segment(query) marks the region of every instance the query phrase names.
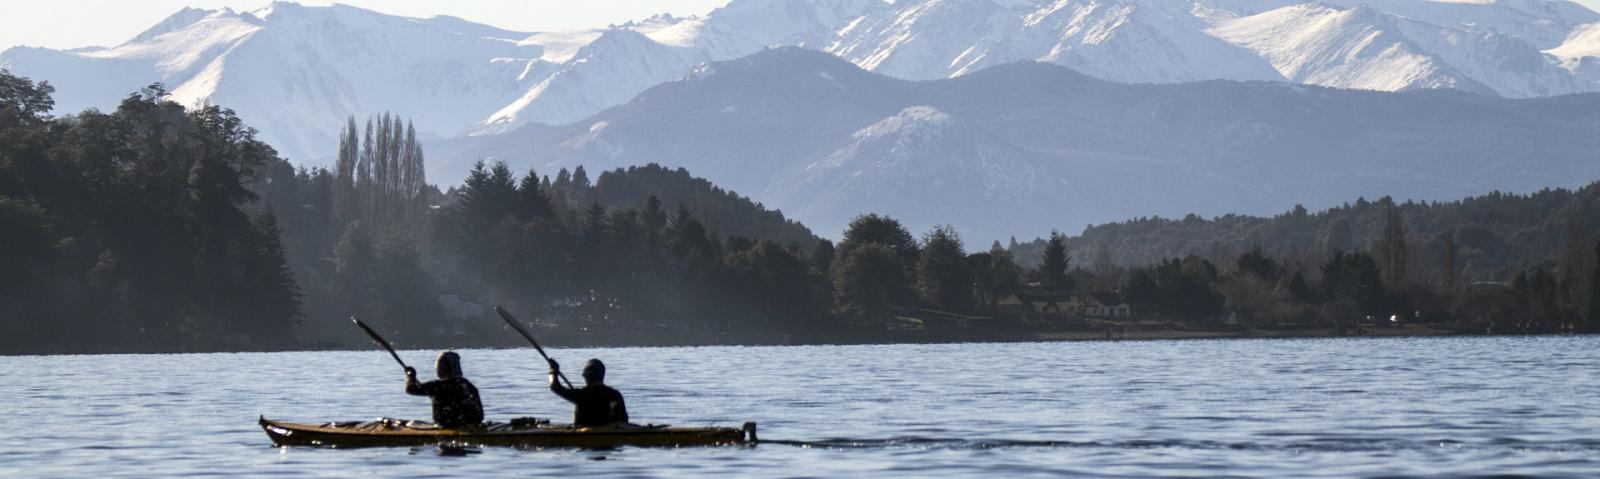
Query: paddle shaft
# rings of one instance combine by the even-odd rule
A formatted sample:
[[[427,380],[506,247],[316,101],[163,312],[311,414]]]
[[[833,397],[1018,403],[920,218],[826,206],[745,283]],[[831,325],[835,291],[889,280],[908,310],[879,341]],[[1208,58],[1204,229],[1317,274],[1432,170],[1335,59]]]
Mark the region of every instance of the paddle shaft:
[[[352,321],[368,335],[372,339],[378,344],[386,350],[403,369],[410,369],[398,355],[393,347],[375,331],[357,318],[351,317]]]
[[[547,362],[551,361],[549,357],[532,335],[532,334],[522,327],[514,317],[508,311],[496,305],[495,310],[504,321],[531,343],[536,350]],[[557,375],[560,380],[566,383],[567,388],[572,389],[572,383],[557,369]]]

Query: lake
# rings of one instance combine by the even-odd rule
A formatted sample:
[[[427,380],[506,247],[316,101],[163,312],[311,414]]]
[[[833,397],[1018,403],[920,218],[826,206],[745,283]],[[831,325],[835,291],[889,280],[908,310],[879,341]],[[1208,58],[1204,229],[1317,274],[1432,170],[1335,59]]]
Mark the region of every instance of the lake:
[[[0,357],[0,477],[224,476],[229,477],[385,477],[526,476],[552,474],[680,477],[978,476],[1435,477],[1498,475],[1596,477],[1600,465],[1600,336],[1090,342],[849,346],[549,349],[573,378],[589,356],[607,361],[608,382],[624,392],[635,422],[733,426],[757,420],[763,442],[756,447],[590,450],[485,449],[465,457],[442,454],[435,448],[318,449],[273,447],[256,423],[257,416],[312,422],[430,415],[427,399],[403,394],[403,373],[382,350],[351,352]],[[545,388],[545,365],[533,350],[461,350],[467,375],[480,389],[490,420],[530,415],[568,420],[572,410]],[[402,356],[430,377],[435,351],[402,351]]]

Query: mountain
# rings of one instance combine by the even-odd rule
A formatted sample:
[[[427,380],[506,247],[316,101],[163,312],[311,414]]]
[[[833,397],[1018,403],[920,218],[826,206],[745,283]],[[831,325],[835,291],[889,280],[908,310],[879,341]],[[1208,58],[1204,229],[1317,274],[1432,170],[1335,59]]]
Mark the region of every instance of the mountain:
[[[455,135],[490,111],[514,100],[520,87],[517,77],[523,66],[508,60],[539,56],[540,48],[486,35],[526,36],[450,18],[422,20],[390,16],[342,5],[313,8],[290,3],[276,3],[253,12],[183,10],[124,44],[115,47],[62,51],[16,47],[0,55],[0,63],[15,73],[52,82],[57,88],[57,112],[74,112],[91,107],[109,109],[122,97],[148,83],[163,82],[175,100],[190,106],[207,103],[231,107],[286,156],[303,163],[314,158],[332,156],[338,129],[347,116],[394,110],[416,118],[418,129],[430,135]]]
[[[1133,83],[1171,83],[1218,79],[1262,80],[1388,91],[1447,88],[1514,98],[1541,97],[1600,90],[1600,14],[1568,1],[1528,0],[966,0],[734,0],[702,17],[659,16],[600,29],[566,32],[516,32],[449,17],[405,18],[347,6],[307,7],[282,1],[250,12],[183,9],[118,47],[60,50],[20,47],[0,52],[0,68],[57,85],[58,113],[111,108],[128,93],[158,80],[185,104],[215,103],[234,108],[285,155],[303,164],[324,164],[333,154],[336,132],[345,117],[390,110],[416,119],[422,136],[491,135],[535,123],[562,126],[624,103],[654,85],[683,78],[705,63],[739,58],[775,46],[798,46],[832,53],[865,69],[901,79],[926,80],[956,77],[1023,60],[1058,64],[1104,80]]]
[[[430,178],[447,182],[478,158],[497,159],[546,172],[582,164],[592,170],[655,162],[700,172],[716,184],[747,193],[824,235],[836,235],[856,213],[889,213],[919,232],[949,222],[974,242],[1135,217],[1275,213],[1295,204],[1322,209],[1359,196],[1442,201],[1493,190],[1528,191],[1557,186],[1576,187],[1600,177],[1600,93],[1529,99],[1505,99],[1449,90],[1373,92],[1267,82],[1208,81],[1177,84],[1126,84],[1103,81],[1054,64],[1020,63],[997,66],[949,79],[911,82],[872,73],[834,56],[799,48],[778,48],[740,59],[703,65],[686,79],[652,87],[629,102],[568,126],[532,125],[504,134],[429,142]]]

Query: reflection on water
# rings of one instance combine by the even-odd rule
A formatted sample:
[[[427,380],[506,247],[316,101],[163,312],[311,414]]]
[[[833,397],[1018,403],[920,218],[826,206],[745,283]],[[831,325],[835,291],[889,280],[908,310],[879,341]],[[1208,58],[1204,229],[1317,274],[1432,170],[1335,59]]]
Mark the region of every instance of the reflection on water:
[[[0,476],[409,476],[596,474],[701,477],[709,475],[822,477],[873,473],[901,476],[1166,476],[1313,477],[1510,475],[1577,477],[1600,476],[1600,337],[1256,340],[804,347],[737,347],[550,350],[565,363],[601,356],[611,368],[607,380],[624,392],[636,421],[688,425],[733,425],[758,420],[764,442],[757,447],[587,450],[380,448],[346,450],[271,447],[255,416],[309,421],[428,416],[427,400],[403,394],[403,374],[383,352],[19,357],[0,357]],[[543,361],[530,350],[462,350],[465,372],[479,386],[490,419],[523,416],[569,418],[571,409],[545,389]],[[410,362],[427,363],[435,351],[402,352]]]

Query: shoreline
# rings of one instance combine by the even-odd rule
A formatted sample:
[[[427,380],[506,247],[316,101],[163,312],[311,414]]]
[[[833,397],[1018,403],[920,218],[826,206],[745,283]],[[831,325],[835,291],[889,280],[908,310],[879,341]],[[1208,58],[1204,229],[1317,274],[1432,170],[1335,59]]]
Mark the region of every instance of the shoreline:
[[[607,341],[579,342],[560,341],[547,344],[547,349],[741,347],[774,347],[957,344],[1077,342],[1285,339],[1358,338],[1412,338],[1510,336],[1585,336],[1600,333],[1596,331],[1572,331],[1533,333],[1468,333],[1419,325],[1406,325],[1397,327],[1367,328],[1340,334],[1332,328],[1298,329],[1192,330],[1164,329],[1124,331],[1112,334],[1110,338],[1102,331],[1023,331],[983,334],[948,335],[936,332],[917,331],[855,341],[826,341],[787,343],[765,342],[666,342],[650,344],[635,342],[611,342]],[[321,347],[197,350],[143,351],[45,352],[32,353],[0,352],[0,357],[210,354],[224,354],[365,351],[372,349],[364,346],[331,344]],[[445,349],[472,350],[529,349],[524,343],[447,346],[398,347],[402,351],[427,351]]]

